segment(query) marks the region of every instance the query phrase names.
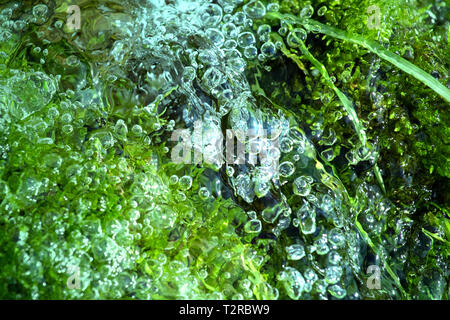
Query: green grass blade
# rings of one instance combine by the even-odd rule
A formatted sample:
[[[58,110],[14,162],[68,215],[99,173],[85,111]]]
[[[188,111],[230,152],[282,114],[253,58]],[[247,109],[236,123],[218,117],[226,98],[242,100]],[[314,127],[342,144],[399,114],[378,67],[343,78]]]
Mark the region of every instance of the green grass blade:
[[[270,18],[285,19],[302,25],[309,31],[315,31],[329,36],[335,38],[357,44],[376,54],[381,58],[389,62],[420,81],[433,90],[448,102],[450,103],[450,90],[429,74],[403,58],[382,47],[380,44],[375,41],[367,39],[360,35],[347,32],[321,23],[311,19],[303,19],[290,15],[285,15],[278,13],[270,13],[265,17]]]

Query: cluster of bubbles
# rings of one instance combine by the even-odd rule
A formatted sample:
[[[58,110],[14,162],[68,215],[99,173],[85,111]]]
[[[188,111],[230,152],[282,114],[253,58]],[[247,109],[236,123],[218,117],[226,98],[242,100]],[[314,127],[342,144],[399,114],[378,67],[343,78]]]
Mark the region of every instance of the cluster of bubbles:
[[[360,239],[355,231],[343,232],[349,214],[344,193],[331,182],[332,178],[319,166],[314,147],[292,119],[287,118],[282,112],[275,113],[258,106],[250,91],[244,72],[249,61],[256,59],[262,62],[275,57],[281,45],[270,40],[271,27],[264,23],[254,31],[253,20],[261,18],[269,11],[277,11],[277,6],[273,4],[266,7],[259,1],[252,1],[244,5],[242,12],[234,9],[241,1],[221,1],[217,4],[211,3],[167,7],[155,5],[146,15],[146,28],[142,29],[153,36],[140,41],[151,42],[151,50],[164,52],[166,42],[183,44],[171,56],[188,58],[179,65],[172,60],[164,65],[175,65],[173,83],[179,83],[186,104],[178,107],[173,113],[181,113],[186,126],[194,131],[195,122],[201,120],[204,145],[197,146],[205,157],[214,158],[225,156],[215,153],[207,154],[211,148],[206,144],[216,141],[223,125],[231,129],[246,151],[245,164],[226,163],[226,174],[235,194],[246,203],[255,207],[257,203],[264,208],[258,212],[252,211],[243,229],[244,233],[256,235],[265,230],[279,237],[283,231],[294,228],[298,230],[298,236],[286,248],[286,255],[289,263],[278,276],[278,280],[285,285],[287,295],[294,299],[305,297],[325,298],[330,294],[337,298],[350,297],[359,298],[358,286],[350,286],[356,281],[352,274],[352,267],[360,270],[361,265],[360,252],[348,250]],[[293,47],[298,46],[295,39],[305,40],[307,32],[303,29],[294,29],[287,37],[288,44]],[[180,30],[173,30],[172,26],[179,19],[186,22]],[[201,189],[198,194],[203,198],[210,194],[209,190]],[[313,14],[308,6],[301,14],[308,17]],[[181,185],[188,185],[186,177],[181,177],[177,183]],[[334,142],[331,133],[327,143],[331,146]],[[192,142],[198,142],[200,138],[192,134]],[[352,264],[345,265],[345,260],[352,260]],[[193,38],[202,37],[201,44]],[[164,15],[164,22],[156,17]],[[349,292],[344,288],[357,288]],[[165,33],[153,31],[162,29]],[[259,157],[259,161],[250,161]],[[135,47],[133,51],[141,51]]]
[[[46,279],[45,265],[55,265],[58,273],[65,274],[70,266],[81,266],[81,290],[64,293],[71,297],[116,298],[127,296],[146,299],[157,297],[188,298],[255,298],[256,285],[246,278],[238,279],[243,273],[234,264],[222,275],[225,282],[237,281],[240,294],[232,287],[203,296],[201,292],[213,268],[190,272],[190,250],[171,247],[180,236],[180,214],[186,221],[194,219],[187,206],[182,214],[169,203],[188,203],[191,197],[207,208],[216,198],[229,197],[248,209],[246,218],[237,232],[243,238],[271,234],[276,240],[272,245],[282,245],[285,260],[276,275],[279,290],[265,283],[272,297],[357,299],[361,297],[356,276],[363,268],[366,244],[352,224],[355,214],[350,208],[345,188],[325,168],[319,160],[315,147],[292,116],[259,105],[252,93],[245,72],[249,62],[263,63],[276,58],[283,43],[271,41],[272,28],[269,24],[252,25],[268,13],[280,10],[278,4],[239,0],[191,1],[182,0],[169,4],[161,0],[149,0],[144,7],[130,1],[133,24],[126,18],[114,22],[121,30],[107,55],[102,56],[100,50],[91,50],[86,54],[101,61],[92,65],[92,85],[84,78],[71,89],[61,92],[61,75],[12,70],[7,78],[0,78],[0,102],[2,139],[7,136],[20,137],[16,142],[2,141],[1,158],[11,157],[15,169],[29,165],[20,175],[10,172],[21,181],[18,185],[0,180],[1,218],[10,225],[10,232],[21,252],[19,257],[21,272],[37,284],[31,288],[32,298],[38,298]],[[141,148],[157,147],[168,158],[169,150],[161,141],[177,128],[187,129],[195,150],[215,164],[207,177],[210,183],[197,184],[189,171],[173,173],[163,179],[164,160],[155,153],[147,153],[145,159],[132,158]],[[359,193],[366,202],[360,221],[373,236],[380,235],[391,207],[377,188],[364,185]],[[27,24],[44,25],[51,13],[45,4],[34,6],[22,19],[1,24],[0,40],[14,37],[12,30],[23,30]],[[224,127],[230,128],[245,151],[244,159],[235,158],[223,166],[225,155],[217,152],[216,146]],[[290,29],[282,23],[278,31],[293,49],[306,39],[308,32],[301,28]],[[232,247],[220,248],[215,236],[198,244],[206,252],[218,252],[222,264],[233,259]],[[330,162],[335,156],[332,147],[336,142],[336,133],[331,130],[325,134],[317,126],[318,143],[327,147],[320,155]],[[30,210],[47,196],[57,194],[54,210],[23,216],[16,213],[21,210]],[[78,70],[87,77],[86,64],[77,54],[71,54],[63,60],[68,70]],[[138,245],[150,240],[154,248],[163,246],[166,253],[153,254]],[[247,255],[261,266],[272,262],[256,251]],[[356,150],[352,161],[363,161],[372,157],[368,150]],[[88,46],[75,34],[71,34],[73,46],[83,49]],[[314,14],[313,6],[305,6],[299,15],[309,18]],[[48,234],[39,242],[26,241],[39,231]],[[12,16],[14,8],[1,11],[0,20],[5,21]],[[93,211],[113,218],[102,222],[100,218],[92,218]],[[133,172],[132,164],[145,162],[142,172]],[[41,150],[32,156],[32,145],[39,145]],[[36,54],[44,55],[45,48],[35,47]],[[112,155],[128,153],[117,162]],[[321,17],[328,10],[322,6],[317,13]],[[9,132],[12,120],[17,121],[14,132]],[[101,192],[118,195],[111,198]],[[68,225],[80,225],[68,231]],[[76,249],[66,243],[77,243]],[[36,169],[29,166],[38,162]],[[126,116],[116,117],[122,111]]]

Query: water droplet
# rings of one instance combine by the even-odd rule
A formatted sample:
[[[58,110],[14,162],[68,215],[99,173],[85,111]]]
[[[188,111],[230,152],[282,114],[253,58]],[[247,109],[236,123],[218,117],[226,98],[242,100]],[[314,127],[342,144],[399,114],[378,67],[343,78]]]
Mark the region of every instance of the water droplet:
[[[199,198],[203,200],[205,200],[209,198],[210,197],[210,193],[208,189],[205,187],[201,187],[199,190],[198,195],[199,193]]]
[[[338,285],[333,285],[329,287],[328,288],[328,292],[335,297],[339,299],[343,299],[347,294],[347,293],[345,289]]]
[[[305,255],[305,251],[303,246],[298,244],[296,244],[286,247],[287,257],[290,260],[298,260],[302,259]]]
[[[315,217],[316,217],[315,209],[311,208],[309,205],[305,204],[298,210],[297,215],[300,222],[300,227],[303,234],[311,234],[315,232],[316,230],[316,221]]]
[[[187,190],[191,188],[193,180],[192,181],[192,177],[188,176],[184,176],[180,178],[178,184],[179,182],[179,185],[182,190]]]
[[[188,66],[184,68],[183,73],[183,82],[188,83],[188,82],[192,82],[196,77],[196,72],[195,68],[191,66]]]
[[[262,225],[260,220],[256,219],[252,219],[245,224],[244,228],[245,232],[250,233],[257,233],[261,232],[262,228]]]
[[[202,82],[207,89],[211,90],[215,88],[220,85],[223,81],[223,74],[217,68],[213,67],[210,67],[204,74],[202,80]]]
[[[302,196],[306,196],[310,193],[311,189],[311,184],[309,183],[309,179],[306,179],[308,178],[304,176],[300,176],[294,180],[294,190],[293,190],[296,195]]]
[[[325,269],[325,281],[330,284],[334,284],[338,282],[340,279],[342,275],[343,269],[342,271],[342,267],[338,266],[330,266]]]
[[[267,6],[267,11],[272,12],[278,12],[280,7],[279,8],[279,4],[275,2],[276,3],[269,3]]]
[[[222,9],[219,5],[215,4],[207,4],[202,13],[201,14],[201,21],[203,21],[204,25],[207,26],[216,26],[222,19],[223,14]]]
[[[325,15],[326,11],[327,13],[327,8],[326,6],[322,6],[322,8],[321,6],[317,12],[318,16],[322,16]]]

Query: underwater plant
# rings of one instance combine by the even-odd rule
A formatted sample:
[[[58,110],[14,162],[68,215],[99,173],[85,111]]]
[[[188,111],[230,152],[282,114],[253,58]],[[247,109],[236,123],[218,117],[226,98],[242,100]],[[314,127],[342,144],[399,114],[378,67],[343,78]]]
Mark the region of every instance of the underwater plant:
[[[450,8],[444,0],[351,0],[283,1],[235,0],[54,0],[38,1],[0,1],[0,299],[448,299],[450,242],[449,189],[450,168],[449,125],[450,82],[449,75]]]

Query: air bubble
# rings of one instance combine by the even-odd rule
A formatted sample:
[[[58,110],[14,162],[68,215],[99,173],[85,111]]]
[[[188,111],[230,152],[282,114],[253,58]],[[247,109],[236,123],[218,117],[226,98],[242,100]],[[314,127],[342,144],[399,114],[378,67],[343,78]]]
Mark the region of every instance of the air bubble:
[[[182,190],[187,190],[191,188],[193,180],[192,181],[192,177],[188,176],[184,176],[180,178],[178,184],[179,182],[179,185]]]
[[[226,41],[225,42],[223,46],[224,49],[233,49],[237,47],[237,42],[234,40],[231,39]]]
[[[244,52],[244,56],[248,59],[255,59],[257,57],[258,53],[258,52],[257,48],[253,46],[248,46],[250,47],[245,48]]]
[[[250,32],[242,32],[238,37],[237,41],[239,46],[243,48],[249,47],[255,43],[255,39],[254,35]]]
[[[287,161],[282,163],[278,166],[279,174],[283,177],[288,177],[292,175],[294,173],[295,169],[294,165],[291,162]]]
[[[327,258],[328,263],[332,265],[339,265],[342,260],[342,256],[337,253],[337,252],[333,250],[328,253]]]
[[[278,29],[278,34],[282,36],[285,36],[288,32],[289,31],[287,27],[283,26]]]
[[[316,249],[317,254],[321,255],[325,255],[330,251],[329,247],[327,243],[327,238],[325,237],[321,237],[313,242]]]
[[[251,1],[250,3],[246,4],[243,8],[244,12],[250,17],[254,19],[259,19],[264,17],[266,13],[266,8],[262,2],[260,1]]]
[[[138,136],[142,135],[143,131],[142,127],[140,125],[136,124],[132,126],[131,131],[134,135]]]
[[[199,198],[203,200],[205,200],[209,198],[210,197],[210,193],[208,189],[205,187],[201,187],[198,192]]]
[[[265,43],[261,46],[261,53],[268,57],[274,57],[277,51],[276,47],[274,43],[270,41],[269,41]]]
[[[241,12],[237,12],[234,16],[234,18],[233,20],[236,25],[241,25],[245,23],[246,17],[245,13]]]
[[[307,37],[307,32],[302,28],[295,28],[297,29],[293,29],[289,34],[287,38],[287,43],[290,47],[295,48],[299,47],[301,43],[300,41],[305,41]]]
[[[271,26],[267,24],[263,24],[259,26],[257,30],[257,34],[259,37],[267,35],[269,35],[271,31]]]
[[[333,296],[339,299],[343,299],[346,295],[347,293],[345,289],[338,285],[333,285],[328,288],[328,292]]]
[[[48,7],[44,4],[39,4],[35,6],[34,6],[32,10],[33,16],[35,17],[36,21],[36,23],[41,24],[47,21]]]
[[[328,238],[329,242],[339,248],[340,247],[342,247],[345,243],[345,236],[343,232],[339,229],[335,228],[331,230],[330,230],[328,234]]]
[[[277,276],[278,280],[283,282],[286,291],[288,295],[291,299],[298,300],[301,296],[304,289],[305,280],[299,271],[291,267],[285,267]]]
[[[202,82],[208,90],[211,90],[215,88],[223,82],[223,75],[217,68],[211,67],[204,74],[202,80]]]
[[[262,225],[260,220],[256,219],[252,219],[245,224],[244,228],[245,232],[250,233],[257,233],[261,232],[262,228]]]
[[[267,6],[267,11],[272,12],[278,12],[280,8],[278,3],[269,3]]]
[[[311,18],[314,12],[314,7],[313,9],[312,5],[307,5],[302,9],[300,13],[300,17],[305,18]]]
[[[206,30],[206,35],[211,42],[217,47],[221,47],[225,41],[224,36],[218,29],[212,28],[210,28]]]
[[[248,211],[247,213],[248,217],[252,220],[257,219],[257,213],[254,211]]]
[[[293,145],[294,145],[293,141],[289,138],[282,138],[280,141],[280,151],[284,153],[288,153],[292,151],[293,149]]]

